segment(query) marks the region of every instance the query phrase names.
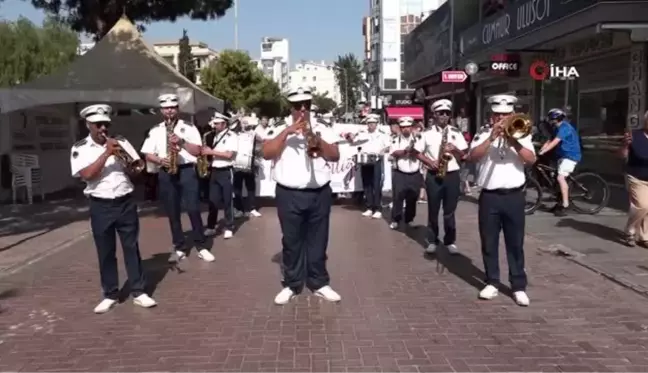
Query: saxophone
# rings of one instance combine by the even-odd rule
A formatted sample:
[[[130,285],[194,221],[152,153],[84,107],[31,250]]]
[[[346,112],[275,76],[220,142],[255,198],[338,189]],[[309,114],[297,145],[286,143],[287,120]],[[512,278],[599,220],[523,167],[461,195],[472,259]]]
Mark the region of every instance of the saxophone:
[[[171,138],[174,134],[174,130],[177,120],[166,121],[167,141],[167,157],[169,164],[167,172],[172,175],[176,175],[178,172],[178,165],[177,161],[178,155],[178,150],[175,144],[172,145]]]
[[[210,167],[209,156],[201,154],[198,158],[196,163],[197,173],[199,178],[207,178],[210,174]],[[209,146],[206,141],[208,136],[214,132],[210,130],[205,133],[202,138],[202,146]]]
[[[437,177],[439,178],[443,178],[446,176],[448,168],[448,162],[452,159],[452,155],[445,152],[446,147],[448,142],[449,130],[449,125],[446,125],[442,131],[442,140],[439,148],[439,152],[437,158],[438,162],[438,166]]]

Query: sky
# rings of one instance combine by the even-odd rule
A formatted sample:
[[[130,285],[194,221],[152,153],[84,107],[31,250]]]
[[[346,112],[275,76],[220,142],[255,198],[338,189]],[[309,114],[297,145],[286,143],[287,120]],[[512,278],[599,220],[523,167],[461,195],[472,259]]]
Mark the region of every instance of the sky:
[[[308,60],[334,62],[338,55],[353,53],[361,60],[363,52],[362,18],[369,14],[369,1],[364,0],[239,0],[239,48],[249,51],[252,58],[259,58],[261,37],[267,36],[288,38],[290,45],[290,64],[298,63],[302,60]],[[182,35],[182,30],[187,29],[191,42],[198,41],[205,42],[213,49],[220,50],[234,47],[234,8],[228,11],[226,16],[218,20],[205,22],[182,19],[174,23],[161,22],[148,25],[144,36],[147,43],[164,42],[178,40]],[[41,11],[34,9],[29,1],[17,0],[5,0],[0,8],[0,18],[14,20],[22,15],[39,25],[45,16]]]

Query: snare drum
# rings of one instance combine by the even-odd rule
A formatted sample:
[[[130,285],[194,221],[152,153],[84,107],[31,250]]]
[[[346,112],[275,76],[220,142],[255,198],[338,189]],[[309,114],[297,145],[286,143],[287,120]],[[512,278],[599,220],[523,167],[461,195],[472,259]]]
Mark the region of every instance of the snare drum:
[[[254,132],[246,132],[238,134],[238,150],[235,157],[233,164],[233,169],[240,171],[252,171],[254,158],[255,154],[255,136]]]
[[[354,163],[357,165],[368,165],[377,163],[380,160],[379,155],[375,154],[367,153],[358,153],[353,156]]]

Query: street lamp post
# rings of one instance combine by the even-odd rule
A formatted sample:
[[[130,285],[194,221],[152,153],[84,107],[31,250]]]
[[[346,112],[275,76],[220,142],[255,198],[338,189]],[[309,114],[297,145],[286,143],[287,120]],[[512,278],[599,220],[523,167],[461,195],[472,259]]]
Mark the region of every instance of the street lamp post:
[[[238,6],[239,0],[234,0],[234,38],[235,50],[239,50],[238,31]]]

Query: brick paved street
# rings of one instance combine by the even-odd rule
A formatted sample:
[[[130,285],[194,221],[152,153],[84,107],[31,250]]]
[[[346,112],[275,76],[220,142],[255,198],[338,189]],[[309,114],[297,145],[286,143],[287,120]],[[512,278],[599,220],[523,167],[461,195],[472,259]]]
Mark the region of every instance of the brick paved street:
[[[154,295],[160,306],[148,311],[125,302],[106,315],[93,315],[92,310],[99,298],[96,257],[91,240],[85,239],[0,281],[0,371],[18,371],[412,371],[648,371],[648,300],[573,263],[537,250],[550,243],[533,238],[527,240],[527,265],[530,276],[531,308],[519,308],[505,294],[490,303],[476,300],[482,277],[474,204],[461,203],[458,214],[461,228],[458,244],[464,255],[451,258],[441,254],[437,260],[425,259],[416,240],[424,236],[421,229],[410,237],[387,229],[385,222],[361,218],[358,212],[335,206],[332,219],[329,266],[334,286],[344,298],[338,305],[323,303],[320,299],[304,294],[289,306],[277,307],[271,302],[279,287],[279,268],[275,261],[279,248],[278,224],[272,208],[263,209],[264,217],[247,222],[230,242],[215,238],[216,263],[207,264],[192,256],[175,269],[166,264],[169,237],[166,220],[152,216],[143,219],[142,251],[150,277],[156,284]],[[422,224],[424,215],[421,208],[417,221]]]

